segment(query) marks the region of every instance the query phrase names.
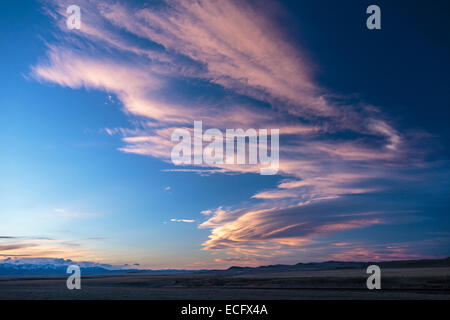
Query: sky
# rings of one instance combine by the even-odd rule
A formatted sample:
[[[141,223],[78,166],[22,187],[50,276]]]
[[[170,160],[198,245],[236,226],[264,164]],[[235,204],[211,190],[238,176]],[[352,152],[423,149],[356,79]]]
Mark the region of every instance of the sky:
[[[0,88],[0,138],[2,149],[0,160],[0,259],[59,258],[149,268],[203,269],[334,260],[371,261],[449,257],[450,253],[449,181],[450,173],[450,136],[449,117],[450,57],[448,4],[444,1],[276,1],[191,1],[183,0],[149,1],[25,0],[0,3]],[[193,130],[194,121],[202,121],[204,129],[279,129],[279,169],[276,175],[260,175],[260,164],[211,164],[174,165],[171,160],[172,133],[177,129]],[[366,29],[366,7],[375,3],[381,8],[381,30]],[[68,29],[66,8],[73,3],[81,8],[81,29]]]

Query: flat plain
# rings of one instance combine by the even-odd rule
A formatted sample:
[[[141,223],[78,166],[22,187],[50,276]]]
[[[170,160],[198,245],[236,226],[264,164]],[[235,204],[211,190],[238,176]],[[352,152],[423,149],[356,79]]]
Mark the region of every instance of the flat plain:
[[[0,299],[152,299],[163,300],[192,299],[235,300],[251,299],[255,300],[328,299],[409,299],[450,300],[450,267],[428,267],[414,268],[394,268],[382,269],[381,290],[367,290],[366,283],[367,276],[365,269],[351,268],[353,269],[256,272],[239,274],[215,272],[169,274],[133,273],[109,275],[82,276],[81,290],[68,290],[66,286],[66,277],[57,276],[37,277],[0,277]]]

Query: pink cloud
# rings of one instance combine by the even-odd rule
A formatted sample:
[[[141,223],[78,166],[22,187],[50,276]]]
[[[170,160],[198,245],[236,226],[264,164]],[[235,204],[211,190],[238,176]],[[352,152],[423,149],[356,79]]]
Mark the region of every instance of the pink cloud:
[[[307,246],[321,235],[386,223],[382,218],[340,217],[318,211],[317,216],[328,220],[301,214],[305,210],[313,210],[317,202],[328,203],[346,195],[377,192],[380,188],[371,184],[374,179],[399,177],[400,173],[389,168],[405,167],[409,140],[373,107],[362,103],[358,105],[340,105],[330,98],[334,94],[317,84],[311,63],[300,46],[292,44],[270,15],[243,1],[167,1],[166,5],[134,8],[124,3],[113,2],[79,1],[85,12],[82,30],[74,36],[60,23],[59,45],[49,45],[47,60],[32,67],[32,73],[36,79],[75,89],[85,88],[104,91],[115,96],[123,107],[123,111],[137,124],[132,128],[106,128],[106,134],[119,136],[124,145],[118,151],[154,157],[169,162],[172,145],[170,137],[174,129],[183,127],[191,131],[193,120],[202,120],[206,125],[221,128],[280,128],[281,140],[279,173],[285,179],[272,189],[258,192],[252,196],[254,202],[236,205],[233,209],[218,208],[215,212],[208,212],[207,219],[199,227],[211,229],[210,238],[204,243],[206,249],[244,250],[255,255],[270,250],[262,244],[267,243],[279,253],[293,246]],[[209,85],[217,85],[231,94],[219,102],[204,89],[201,97],[179,94],[172,84],[177,80],[189,82],[193,79]],[[203,174],[224,173],[260,173],[257,165],[224,165],[202,166],[193,168],[177,167],[166,171],[185,171]],[[67,1],[54,1],[63,17]],[[257,100],[253,103],[235,99],[236,94]],[[139,42],[156,44],[158,49],[150,49]],[[341,133],[353,133],[354,138],[342,138]]]

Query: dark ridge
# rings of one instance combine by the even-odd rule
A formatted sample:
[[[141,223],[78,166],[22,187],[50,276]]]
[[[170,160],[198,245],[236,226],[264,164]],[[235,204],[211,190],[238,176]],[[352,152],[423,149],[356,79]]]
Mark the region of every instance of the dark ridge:
[[[383,268],[412,268],[435,267],[450,267],[450,257],[442,259],[403,260],[395,261],[369,262],[334,261],[303,263],[298,263],[294,265],[284,265],[280,264],[254,267],[249,267],[233,266],[225,270],[181,270],[173,269],[157,270],[125,269],[113,270],[101,267],[80,267],[82,275],[102,275],[113,274],[142,273],[163,274],[212,273],[225,275],[261,273],[268,272],[312,271],[365,268],[373,263]],[[0,263],[0,276],[59,276],[66,275],[67,266],[63,265],[55,265],[49,264],[45,265],[35,264],[24,264]]]

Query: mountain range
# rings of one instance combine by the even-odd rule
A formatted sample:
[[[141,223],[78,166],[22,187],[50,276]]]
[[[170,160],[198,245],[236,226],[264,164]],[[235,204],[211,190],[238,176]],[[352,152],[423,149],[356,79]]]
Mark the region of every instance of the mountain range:
[[[365,268],[373,263],[383,268],[412,268],[435,267],[450,267],[450,258],[438,259],[414,260],[387,261],[379,262],[357,262],[335,261],[300,263],[293,265],[284,265],[280,264],[255,267],[244,267],[234,266],[224,270],[190,270],[168,269],[157,270],[141,269],[135,268],[139,265],[131,265],[115,266],[107,264],[102,264],[91,262],[75,262],[69,259],[37,258],[32,258],[14,259],[8,258],[0,261],[0,276],[6,277],[27,276],[58,276],[67,275],[66,270],[69,265],[79,265],[82,275],[120,274],[129,273],[156,273],[160,274],[165,273],[215,273],[223,275],[233,275],[276,272],[309,271]]]

